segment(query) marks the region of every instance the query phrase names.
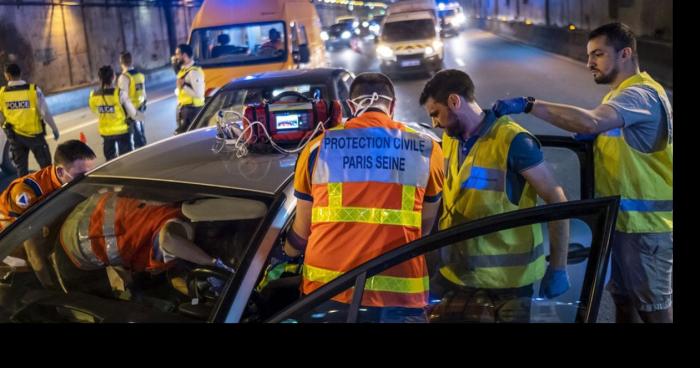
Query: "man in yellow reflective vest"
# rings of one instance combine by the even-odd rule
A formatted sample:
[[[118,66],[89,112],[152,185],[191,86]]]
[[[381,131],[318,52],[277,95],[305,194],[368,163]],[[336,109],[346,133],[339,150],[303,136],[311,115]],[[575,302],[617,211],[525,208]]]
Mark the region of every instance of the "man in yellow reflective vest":
[[[309,143],[300,154],[295,171],[295,196],[298,200],[294,223],[287,235],[284,251],[290,258],[304,254],[302,293],[308,294],[360,264],[428,234],[432,228],[440,203],[443,178],[442,164],[443,158],[441,147],[427,135],[394,120],[395,93],[392,81],[381,73],[361,73],[351,84],[349,101],[354,116],[341,126],[329,129]],[[426,322],[425,310],[428,300],[428,270],[424,257],[420,255],[369,278],[361,302],[359,322]],[[312,314],[310,322],[343,322],[353,295],[352,288],[341,293],[317,308],[320,312]]]
[[[204,105],[205,99],[205,83],[204,74],[200,66],[195,65],[192,55],[193,52],[191,46],[184,44],[180,44],[176,50],[175,57],[176,63],[180,65],[176,80],[177,86],[176,92],[177,98],[177,127],[175,133],[177,134],[185,132]]]
[[[7,137],[12,155],[12,159],[20,177],[28,175],[28,159],[29,151],[32,151],[40,167],[44,168],[51,165],[51,155],[45,137],[45,128],[43,122],[48,123],[52,130],[55,141],[59,139],[59,132],[41,90],[36,86],[21,80],[21,68],[15,63],[5,66],[4,75],[9,84],[0,89],[0,123]]]
[[[435,124],[444,129],[443,146],[446,162],[442,213],[439,224],[440,230],[488,216],[535,206],[539,195],[547,204],[567,201],[562,187],[558,184],[544,160],[539,143],[533,135],[506,116],[497,119],[493,111],[483,111],[476,102],[474,85],[470,77],[461,70],[439,71],[425,86],[419,100],[433,120]],[[553,298],[565,293],[570,286],[566,269],[569,228],[568,220],[549,222],[550,264],[546,267],[541,223],[505,230],[454,244],[441,252],[441,266],[433,281],[436,293],[443,300],[431,311],[431,321],[448,322],[529,322],[531,301],[535,283],[541,280],[539,296]]]
[[[608,288],[616,305],[616,318],[618,322],[672,322],[673,204],[673,182],[672,107],[663,87],[639,68],[635,36],[628,26],[620,23],[612,23],[597,28],[589,34],[587,46],[588,64],[596,83],[610,85],[611,89],[599,106],[591,110],[524,97],[498,101],[494,108],[499,114],[530,113],[560,128],[583,135],[594,135],[595,192],[597,196],[621,195],[621,200],[612,247],[612,274]]]
[[[120,56],[120,65],[123,73],[119,76],[117,85],[121,91],[126,91],[132,104],[139,112],[146,112],[146,104],[147,98],[145,84],[145,75],[133,67],[133,61],[131,53],[127,52],[123,52]],[[126,118],[132,134],[133,144],[134,148],[139,148],[146,145],[146,139],[143,121],[135,120],[131,118]]]

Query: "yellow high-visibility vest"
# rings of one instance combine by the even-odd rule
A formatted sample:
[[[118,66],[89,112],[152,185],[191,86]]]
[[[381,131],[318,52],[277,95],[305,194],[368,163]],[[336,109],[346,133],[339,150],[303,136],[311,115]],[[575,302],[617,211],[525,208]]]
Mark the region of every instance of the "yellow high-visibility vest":
[[[44,132],[43,125],[41,121],[39,113],[37,92],[35,84],[25,84],[14,86],[7,86],[0,88],[0,112],[2,112],[5,118],[4,128],[7,123],[11,124],[15,133],[27,137],[33,137]]]
[[[518,133],[528,132],[505,115],[494,122],[487,133],[479,137],[460,167],[458,162],[460,149],[459,140],[443,135],[443,149],[448,164],[443,192],[443,211],[439,225],[441,230],[481,218],[535,206],[537,196],[533,187],[526,183],[518,205],[511,203],[506,193],[506,182],[508,155],[511,143]],[[439,270],[445,278],[458,285],[480,288],[512,288],[526,286],[542,278],[545,272],[545,260],[541,224],[536,224],[501,231],[461,242],[446,248],[443,257],[444,266]]]
[[[645,72],[630,77],[603,98],[604,103],[618,95],[625,89],[636,85],[651,87],[659,95],[668,124],[668,138],[664,148],[656,152],[646,153],[635,150],[624,140],[624,128],[618,128],[598,134],[594,143],[595,181],[596,196],[621,195],[621,201],[615,230],[627,233],[654,233],[669,232],[673,230],[673,175],[672,108],[664,89]]]
[[[129,98],[135,108],[138,109],[142,106],[146,99],[145,92],[145,78],[144,74],[139,72],[132,69],[132,70],[125,72],[124,75],[130,80],[129,87]]]
[[[179,106],[186,106],[191,105],[195,107],[199,107],[204,105],[204,98],[194,98],[185,92],[183,87],[179,91],[177,101]],[[183,78],[191,71],[195,70],[202,73],[201,67],[197,66],[192,66],[190,67],[181,69],[178,73],[177,76],[178,79]]]
[[[120,102],[119,93],[119,88],[109,88],[102,91],[91,91],[89,99],[89,106],[92,111],[98,115],[98,129],[101,136],[111,136],[124,134],[128,133],[129,129],[126,119],[126,114]]]

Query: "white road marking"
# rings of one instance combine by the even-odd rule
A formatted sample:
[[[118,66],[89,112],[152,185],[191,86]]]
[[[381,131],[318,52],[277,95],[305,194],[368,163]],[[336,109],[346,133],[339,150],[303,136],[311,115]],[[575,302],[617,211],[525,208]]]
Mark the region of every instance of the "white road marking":
[[[98,119],[94,119],[87,122],[70,128],[62,131],[60,133],[61,135],[65,134],[82,129],[98,122]],[[172,95],[166,95],[161,97],[160,97],[148,102],[148,106],[160,102],[164,100],[169,99],[175,97]]]

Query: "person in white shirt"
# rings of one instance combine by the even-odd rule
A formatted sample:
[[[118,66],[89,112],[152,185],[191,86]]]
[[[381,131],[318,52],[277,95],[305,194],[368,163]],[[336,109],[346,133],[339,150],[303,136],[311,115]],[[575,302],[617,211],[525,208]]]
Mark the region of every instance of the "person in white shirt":
[[[181,44],[177,47],[174,59],[180,66],[176,79],[177,86],[176,91],[178,105],[177,110],[177,127],[175,133],[178,134],[187,131],[194,118],[204,106],[205,96],[205,83],[204,74],[201,68],[195,64],[192,58],[192,47],[186,44]]]
[[[147,98],[145,84],[145,76],[133,66],[133,60],[130,52],[123,52],[120,56],[120,64],[122,73],[118,78],[117,85],[121,91],[126,91],[132,103],[136,109],[142,112],[146,112],[146,104]],[[139,121],[128,118],[128,122],[132,135],[133,145],[135,149],[147,145],[144,127],[144,121]]]

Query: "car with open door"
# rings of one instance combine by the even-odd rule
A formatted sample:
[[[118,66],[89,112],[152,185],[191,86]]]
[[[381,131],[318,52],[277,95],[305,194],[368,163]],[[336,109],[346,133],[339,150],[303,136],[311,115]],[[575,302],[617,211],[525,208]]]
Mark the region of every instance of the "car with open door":
[[[0,314],[1,322],[76,322],[93,323],[116,322],[285,322],[313,320],[314,316],[303,316],[316,305],[353,286],[360,296],[365,279],[390,266],[421,254],[427,254],[433,272],[440,263],[430,254],[455,242],[488,234],[503,229],[561,219],[571,219],[571,241],[569,270],[572,286],[568,292],[552,300],[533,299],[533,322],[594,322],[609,255],[609,244],[618,203],[616,198],[592,199],[592,153],[590,143],[576,141],[567,137],[539,137],[549,161],[572,202],[512,212],[478,220],[436,233],[396,249],[346,273],[310,295],[300,296],[298,268],[271,276],[271,264],[294,218],[296,199],[293,194],[293,178],[296,155],[251,152],[242,158],[227,150],[216,150],[216,127],[204,127],[156,143],[119,157],[76,179],[30,209],[0,234]],[[60,234],[70,215],[91,197],[106,193],[139,201],[145,204],[221,203],[231,209],[223,217],[193,221],[195,243],[212,256],[219,258],[235,270],[231,273],[179,260],[164,272],[122,273],[118,264],[92,271],[78,270],[66,255]],[[46,269],[35,269],[24,253],[25,242],[36,242],[47,252]],[[343,321],[355,321],[362,316],[362,307],[354,304],[351,315]],[[579,176],[562,174],[561,168],[578,167]],[[42,271],[49,273],[51,282],[43,284],[36,275]]]

